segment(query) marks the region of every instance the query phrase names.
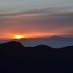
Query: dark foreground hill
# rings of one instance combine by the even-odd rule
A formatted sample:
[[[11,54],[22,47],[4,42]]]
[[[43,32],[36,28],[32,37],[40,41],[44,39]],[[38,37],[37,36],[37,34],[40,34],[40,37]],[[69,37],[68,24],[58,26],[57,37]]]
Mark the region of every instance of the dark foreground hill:
[[[57,49],[52,48],[48,46],[42,45],[41,45],[34,47],[24,47],[21,43],[17,42],[7,42],[9,43],[0,44],[0,73],[2,72],[3,73],[73,73],[73,46],[66,47]]]

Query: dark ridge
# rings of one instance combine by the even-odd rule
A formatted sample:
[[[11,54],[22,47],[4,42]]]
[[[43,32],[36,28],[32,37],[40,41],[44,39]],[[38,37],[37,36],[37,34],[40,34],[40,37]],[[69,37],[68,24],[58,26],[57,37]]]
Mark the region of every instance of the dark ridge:
[[[55,48],[50,47],[46,45],[40,45],[33,47],[37,49],[44,50],[44,51],[47,50],[54,50]]]
[[[45,45],[40,45],[33,47],[24,47],[20,42],[12,41],[13,42],[9,42],[2,44],[0,44],[0,73],[73,73],[73,46],[70,46],[58,49],[55,49]]]
[[[35,46],[35,47],[40,48],[43,46],[43,47],[48,48],[52,48],[46,45],[37,45],[39,46]]]
[[[19,42],[14,41],[10,41],[10,42],[0,44],[0,46],[4,48],[8,47],[9,48],[24,48],[24,46]]]
[[[7,45],[12,44],[16,44],[17,45],[22,43],[15,41],[11,41],[9,42],[0,44],[2,45],[6,45],[9,44]]]

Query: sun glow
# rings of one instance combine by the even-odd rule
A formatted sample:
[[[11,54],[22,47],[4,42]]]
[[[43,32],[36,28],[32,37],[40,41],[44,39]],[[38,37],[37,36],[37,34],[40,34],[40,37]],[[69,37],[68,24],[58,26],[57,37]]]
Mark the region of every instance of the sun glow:
[[[23,35],[14,35],[14,37],[12,38],[17,39],[21,39],[26,37]]]

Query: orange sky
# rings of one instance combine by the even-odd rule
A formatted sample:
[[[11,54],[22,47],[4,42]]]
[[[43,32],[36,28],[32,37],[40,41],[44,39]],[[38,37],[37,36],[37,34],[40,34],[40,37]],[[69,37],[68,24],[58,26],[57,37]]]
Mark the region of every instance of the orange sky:
[[[68,36],[73,37],[73,13],[71,12],[64,12],[56,11],[58,12],[53,11],[55,9],[52,9],[52,11],[51,12],[45,8],[45,9],[42,10],[42,13],[39,9],[37,10],[33,9],[33,11],[30,10],[30,11],[20,13],[10,14],[4,14],[0,15],[0,39],[13,39],[13,36],[18,35],[22,35],[26,36],[23,38],[31,38],[44,37],[57,35],[60,36],[66,36],[66,37]]]
[[[13,36],[20,35],[24,36],[21,38],[39,38],[46,37],[50,37],[55,35],[60,36],[68,35],[70,34],[62,33],[38,33],[40,32],[36,33],[38,32],[34,33],[24,34],[18,34],[12,33],[14,34],[7,34],[0,36],[0,39],[15,39],[17,38]]]

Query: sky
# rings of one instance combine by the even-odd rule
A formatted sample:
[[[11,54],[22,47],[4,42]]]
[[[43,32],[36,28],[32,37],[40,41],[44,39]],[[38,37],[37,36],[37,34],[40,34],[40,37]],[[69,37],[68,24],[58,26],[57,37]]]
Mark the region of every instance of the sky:
[[[73,0],[0,0],[0,39],[6,39],[11,38],[15,35],[21,34],[19,35],[25,35],[26,38],[33,38],[40,37],[53,36],[55,35],[67,37],[73,37]]]

